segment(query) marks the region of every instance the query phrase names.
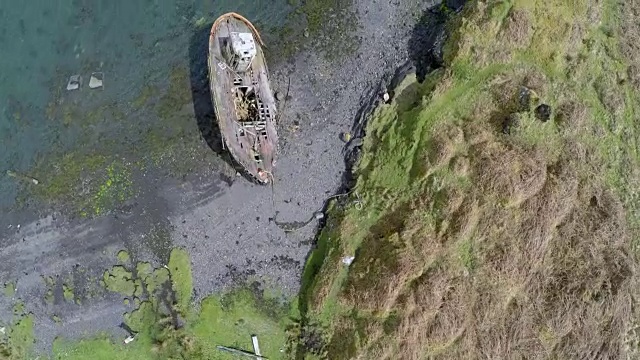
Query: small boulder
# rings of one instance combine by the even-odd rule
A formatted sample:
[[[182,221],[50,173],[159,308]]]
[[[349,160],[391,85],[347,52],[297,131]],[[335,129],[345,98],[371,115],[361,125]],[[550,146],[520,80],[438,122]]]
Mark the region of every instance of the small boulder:
[[[518,93],[518,111],[529,111],[533,103],[534,105],[538,101],[538,97],[535,91],[525,86],[520,86]]]
[[[539,104],[535,109],[535,114],[536,118],[543,122],[545,122],[549,120],[551,116],[551,111],[552,111],[550,106],[546,104]]]

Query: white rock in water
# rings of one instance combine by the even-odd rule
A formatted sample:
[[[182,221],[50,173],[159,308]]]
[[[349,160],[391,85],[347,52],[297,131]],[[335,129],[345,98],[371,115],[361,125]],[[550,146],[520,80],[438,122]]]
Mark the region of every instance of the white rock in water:
[[[383,95],[383,99],[385,103],[389,101],[390,97],[388,93],[386,91]]]
[[[72,75],[69,79],[66,89],[69,91],[72,90],[76,90],[80,88],[82,81],[82,77],[79,75]]]
[[[93,89],[98,88],[103,86],[103,73],[101,72],[93,72],[91,76],[89,84],[89,87]]]

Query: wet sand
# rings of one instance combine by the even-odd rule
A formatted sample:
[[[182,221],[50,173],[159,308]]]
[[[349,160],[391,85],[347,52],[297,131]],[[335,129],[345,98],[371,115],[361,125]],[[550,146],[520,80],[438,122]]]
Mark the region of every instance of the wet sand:
[[[205,139],[198,140],[201,146],[211,159],[202,160],[202,168],[183,178],[174,178],[153,169],[136,175],[135,183],[143,185],[136,198],[108,215],[89,220],[71,219],[63,214],[40,212],[36,218],[33,211],[7,213],[0,222],[3,246],[0,252],[0,278],[4,281],[16,281],[17,290],[13,299],[0,297],[0,320],[9,322],[15,299],[21,299],[36,318],[36,334],[39,348],[47,348],[57,335],[73,338],[105,330],[124,337],[126,333],[118,328],[123,313],[132,309],[123,304],[121,297],[94,288],[85,279],[100,278],[105,270],[114,265],[117,251],[125,248],[136,260],[166,262],[167,250],[176,245],[188,249],[191,257],[196,299],[250,280],[258,280],[266,287],[277,287],[287,295],[295,295],[299,288],[300,274],[317,229],[315,221],[295,232],[287,233],[273,222],[304,222],[323,207],[325,200],[340,188],[345,165],[339,133],[350,130],[359,107],[376,94],[381,81],[388,81],[398,67],[409,59],[407,47],[414,26],[429,5],[422,1],[400,0],[391,2],[358,0],[353,4],[359,20],[357,52],[342,59],[327,61],[316,51],[301,52],[289,61],[282,61],[270,67],[274,88],[284,91],[290,81],[290,96],[278,128],[282,143],[276,168],[274,190],[247,182],[210,150]],[[41,276],[59,277],[59,285],[66,279],[73,279],[81,305],[65,302],[58,285],[53,303],[44,301],[47,287]],[[198,111],[192,104],[182,109],[196,128]],[[151,238],[149,234],[159,230],[166,231],[168,238]],[[60,324],[52,320],[53,313],[61,318]]]

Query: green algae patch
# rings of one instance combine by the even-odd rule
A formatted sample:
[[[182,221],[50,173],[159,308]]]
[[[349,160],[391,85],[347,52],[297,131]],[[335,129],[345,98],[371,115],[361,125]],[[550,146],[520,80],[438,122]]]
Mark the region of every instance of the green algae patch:
[[[110,291],[119,293],[125,296],[133,296],[135,291],[136,285],[131,272],[127,270],[124,266],[114,266],[109,270],[104,273],[103,277],[103,281],[106,289]]]
[[[116,208],[135,195],[131,178],[131,166],[119,160],[112,160],[107,156],[95,154],[68,153],[55,162],[39,162],[33,171],[33,176],[41,181],[39,185],[25,188],[27,192],[22,196],[32,195],[45,203],[62,205],[73,213],[85,217],[100,216]]]
[[[171,251],[168,265],[155,268],[148,262],[140,262],[130,271],[122,265],[115,266],[105,273],[104,280],[108,289],[126,295],[141,288],[145,291],[133,297],[136,309],[124,315],[124,323],[136,333],[134,341],[123,345],[123,339],[114,339],[103,333],[77,341],[70,341],[59,337],[53,344],[54,359],[118,359],[122,358],[143,359],[167,359],[174,358],[195,359],[229,359],[233,356],[216,349],[217,344],[252,352],[251,334],[258,336],[262,353],[268,359],[288,359],[287,342],[287,331],[296,315],[296,305],[279,296],[268,296],[254,286],[239,289],[220,295],[216,295],[205,298],[198,307],[190,305],[193,279],[188,254],[185,250],[176,248]]]
[[[2,359],[13,360],[19,360],[31,358],[34,340],[34,335],[33,331],[34,323],[34,317],[31,313],[20,317],[11,325],[6,327],[4,334],[0,334],[0,356]]]
[[[120,263],[124,263],[123,264],[128,262],[130,258],[130,256],[128,252],[124,250],[120,250],[117,254],[117,258]]]
[[[176,292],[178,310],[183,314],[187,314],[190,306],[190,302],[193,289],[191,270],[191,265],[188,253],[185,250],[176,248],[171,251],[168,267],[170,272],[174,291]]]
[[[279,314],[279,318],[267,316],[260,308],[260,300],[247,290],[243,290],[218,297],[214,296],[202,300],[201,311],[198,318],[191,327],[191,331],[202,347],[202,353],[207,355],[203,358],[223,358],[215,346],[221,345],[253,352],[251,340],[251,335],[257,335],[259,340],[262,353],[268,359],[284,359],[289,357],[286,351],[287,343],[286,329],[290,324],[286,312]]]
[[[52,351],[54,355],[54,359],[61,360],[81,360],[88,359],[103,360],[126,359],[154,360],[159,358],[158,355],[150,350],[151,344],[141,337],[130,343],[125,345],[122,341],[114,342],[106,333],[89,340],[83,340],[76,342],[72,342],[59,338],[54,341]]]
[[[4,295],[7,297],[12,297],[14,296],[16,291],[16,287],[15,282],[9,282],[4,284]]]
[[[225,296],[212,296],[202,300],[201,309],[183,328],[173,329],[166,318],[158,315],[151,302],[142,302],[137,310],[125,316],[126,322],[134,331],[138,331],[134,341],[126,345],[120,340],[114,340],[105,335],[99,335],[93,338],[73,342],[58,338],[54,343],[53,352],[56,359],[117,359],[121,358],[152,359],[184,358],[197,360],[202,359],[230,359],[234,357],[229,354],[221,351],[215,347],[220,345],[253,352],[251,335],[258,335],[262,355],[269,359],[288,359],[286,328],[291,324],[284,313],[282,319],[277,320],[265,315],[256,305],[256,300],[250,292],[228,295],[234,298],[232,302],[225,300]]]
[[[131,171],[123,164],[117,162],[113,162],[106,168],[106,177],[99,185],[96,193],[88,205],[89,211],[92,211],[94,215],[101,215],[117,206],[133,196],[131,176]]]
[[[70,285],[64,284],[63,285],[63,296],[66,301],[73,301],[74,299],[74,293],[73,289]]]
[[[173,249],[170,254],[168,266],[155,268],[148,262],[139,262],[133,266],[117,265],[106,271],[103,275],[103,282],[106,289],[120,294],[126,297],[150,301],[157,307],[156,301],[161,297],[167,307],[166,311],[171,312],[176,311],[185,316],[187,315],[191,298],[192,288],[191,266],[188,254],[184,249]]]

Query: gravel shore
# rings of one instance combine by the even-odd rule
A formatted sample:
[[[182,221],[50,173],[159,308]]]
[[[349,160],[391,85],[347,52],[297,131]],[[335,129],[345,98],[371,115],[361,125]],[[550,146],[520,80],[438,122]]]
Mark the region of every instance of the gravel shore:
[[[6,245],[0,251],[0,274],[4,281],[15,281],[18,289],[12,299],[4,297],[0,302],[0,319],[9,322],[15,299],[20,299],[36,317],[36,335],[40,348],[48,346],[55,336],[75,337],[101,330],[117,331],[124,312],[130,310],[118,297],[104,293],[78,305],[60,301],[62,294],[56,293],[53,304],[43,301],[47,290],[41,276],[71,276],[80,269],[99,278],[104,270],[114,265],[116,251],[125,248],[139,260],[161,260],[167,254],[158,249],[174,246],[186,247],[191,256],[194,285],[197,299],[247,280],[259,280],[266,287],[276,287],[288,296],[298,292],[301,272],[318,226],[315,220],[300,230],[287,234],[274,222],[305,222],[323,207],[325,200],[339,189],[345,166],[339,133],[350,130],[358,110],[377,90],[382,79],[389,79],[396,69],[409,59],[407,48],[412,31],[425,10],[438,2],[408,0],[386,1],[356,0],[353,5],[359,22],[357,54],[329,62],[316,52],[301,52],[293,60],[270,67],[275,89],[286,89],[290,79],[290,96],[278,129],[282,143],[276,168],[274,189],[251,184],[241,177],[229,176],[228,166],[221,162],[207,171],[179,180],[158,177],[151,173],[145,174],[146,188],[134,202],[120,213],[88,221],[68,220],[61,216],[52,216],[28,222],[23,218],[5,218],[1,235]],[[167,244],[150,243],[148,234],[155,229],[168,230]],[[53,313],[61,319],[59,324],[52,320]],[[83,284],[78,283],[77,291],[81,293]]]

